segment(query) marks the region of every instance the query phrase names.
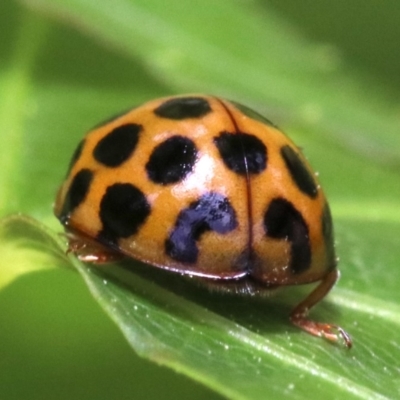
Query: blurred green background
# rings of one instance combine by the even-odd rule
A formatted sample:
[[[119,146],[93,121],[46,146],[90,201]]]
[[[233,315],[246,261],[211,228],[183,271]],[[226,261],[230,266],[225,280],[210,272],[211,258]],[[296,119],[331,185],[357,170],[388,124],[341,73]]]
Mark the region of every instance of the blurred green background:
[[[399,136],[400,116],[400,53],[398,49],[400,34],[400,7],[397,1],[327,0],[318,1],[274,0],[266,1],[226,0],[215,2],[181,1],[182,13],[177,13],[180,2],[120,0],[114,10],[106,0],[97,1],[94,8],[89,0],[61,1],[30,0],[22,1],[2,0],[0,7],[1,38],[0,43],[0,149],[0,216],[19,211],[32,215],[55,230],[60,228],[50,212],[55,192],[63,177],[69,157],[84,131],[114,113],[148,99],[181,92],[205,91],[223,95],[249,103],[305,143],[312,143],[308,154],[322,175],[333,200],[333,208],[339,220],[338,231],[345,257],[358,268],[357,254],[351,246],[363,228],[347,231],[346,217],[361,215],[356,196],[352,210],[346,195],[354,188],[368,204],[368,192],[373,190],[368,219],[384,223],[395,247],[399,220],[398,189],[391,190],[400,170]],[[181,375],[136,356],[117,328],[95,302],[78,274],[60,268],[23,275],[0,291],[0,399],[7,399],[126,399],[213,399],[221,396]],[[376,187],[350,176],[343,193],[335,176],[338,167],[323,147],[324,139],[330,144],[333,152],[352,152],[355,167],[364,163],[371,168],[370,177],[378,170],[391,178],[380,183],[389,195],[375,196]],[[346,289],[371,287],[367,280],[357,283],[357,269],[344,282]],[[343,106],[340,99],[331,101],[332,88],[349,90],[349,107]],[[282,47],[271,49],[271,58],[263,43],[265,37],[276,37]],[[0,266],[4,268],[15,261],[15,253],[3,255]],[[199,63],[194,62],[196,50],[189,47],[197,41],[203,45],[198,51]],[[125,26],[132,25],[132,36],[121,39]],[[267,82],[257,87],[257,74],[263,74]],[[375,293],[385,300],[385,287],[380,286]],[[321,144],[316,132],[326,126]],[[351,99],[360,100],[356,110],[352,109]],[[221,41],[225,46],[226,53],[217,52]],[[105,25],[107,15],[116,25]],[[300,47],[293,53],[293,45],[297,40]],[[392,253],[393,265],[398,261],[397,255]],[[383,134],[376,129],[382,124]]]

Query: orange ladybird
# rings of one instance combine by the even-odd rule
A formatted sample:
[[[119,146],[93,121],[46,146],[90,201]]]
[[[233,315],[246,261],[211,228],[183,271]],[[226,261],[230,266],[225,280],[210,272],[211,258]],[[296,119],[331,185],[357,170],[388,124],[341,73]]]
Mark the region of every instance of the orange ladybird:
[[[326,296],[339,277],[336,265],[331,216],[328,204],[313,171],[297,146],[270,121],[243,105],[211,96],[191,95],[154,100],[106,123],[88,133],[73,155],[68,174],[57,195],[54,212],[69,233],[70,248],[81,260],[89,262],[106,262],[124,255],[170,271],[197,277],[201,280],[244,292],[253,293],[279,286],[304,284],[319,281],[319,285],[291,312],[291,322],[310,333],[336,342],[340,336],[348,348],[352,341],[343,329],[334,325],[315,322],[307,318],[308,310]]]

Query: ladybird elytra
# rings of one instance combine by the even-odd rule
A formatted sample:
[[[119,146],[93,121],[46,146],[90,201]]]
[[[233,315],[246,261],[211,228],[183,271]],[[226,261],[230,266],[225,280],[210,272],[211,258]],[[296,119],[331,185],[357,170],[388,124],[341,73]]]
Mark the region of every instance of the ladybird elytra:
[[[334,340],[341,337],[347,346],[352,346],[349,336],[338,326],[310,321],[306,316],[309,309],[327,294],[338,278],[331,216],[328,204],[315,174],[297,146],[271,122],[245,106],[215,97],[202,95],[186,95],[153,100],[95,128],[86,135],[74,152],[66,178],[57,195],[54,211],[70,235],[70,250],[84,261],[107,261],[109,254],[124,255],[157,267],[225,285],[265,288],[322,281],[319,285],[292,313],[291,318],[294,323],[312,334]]]

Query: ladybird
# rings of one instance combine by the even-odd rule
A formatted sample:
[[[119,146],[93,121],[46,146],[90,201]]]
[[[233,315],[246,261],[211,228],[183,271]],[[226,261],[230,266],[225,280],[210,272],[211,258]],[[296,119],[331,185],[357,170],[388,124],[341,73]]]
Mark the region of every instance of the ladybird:
[[[251,109],[236,102],[205,95],[185,95],[154,100],[100,125],[86,135],[73,155],[66,178],[58,192],[55,204],[55,214],[68,232],[69,248],[81,261],[98,263],[112,261],[122,257],[131,257],[150,265],[197,278],[203,282],[252,294],[281,286],[320,282],[307,297],[294,308],[290,315],[292,323],[313,335],[323,337],[333,342],[340,340],[349,348],[353,345],[350,337],[340,326],[312,321],[308,317],[308,310],[326,296],[339,277],[336,258],[330,209],[315,174],[297,146],[270,121]]]

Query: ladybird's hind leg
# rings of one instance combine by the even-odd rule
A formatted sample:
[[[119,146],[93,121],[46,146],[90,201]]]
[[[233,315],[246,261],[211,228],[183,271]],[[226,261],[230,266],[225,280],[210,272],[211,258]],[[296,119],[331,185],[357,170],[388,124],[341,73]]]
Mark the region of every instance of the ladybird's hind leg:
[[[309,333],[315,336],[323,337],[333,342],[337,342],[340,338],[343,341],[347,348],[352,348],[352,340],[348,333],[338,326],[333,324],[323,323],[313,321],[307,318],[309,310],[326,296],[339,278],[339,273],[337,269],[333,269],[320,283],[302,302],[297,305],[291,313],[290,318],[291,322],[295,325]]]

